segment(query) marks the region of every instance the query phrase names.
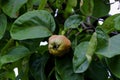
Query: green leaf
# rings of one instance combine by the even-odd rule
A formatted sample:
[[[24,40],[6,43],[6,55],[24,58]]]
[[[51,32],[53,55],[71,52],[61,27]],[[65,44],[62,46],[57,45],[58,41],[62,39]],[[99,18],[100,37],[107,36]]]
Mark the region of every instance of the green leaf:
[[[72,59],[71,61],[72,58],[68,55],[66,56],[65,56],[61,58],[56,58],[55,61],[55,68],[56,80],[84,80],[82,75],[78,73],[74,73],[72,65]]]
[[[31,63],[29,63],[30,65],[30,71],[32,75],[35,80],[46,80],[45,70],[45,66],[49,58],[49,55],[46,53],[42,54],[44,55],[38,54],[36,54],[32,55],[29,62]]]
[[[79,73],[81,73],[87,70],[92,60],[92,57],[96,49],[97,41],[97,35],[98,34],[94,33],[91,38],[89,42],[83,42],[78,45],[75,49],[73,60],[73,66],[74,72]]]
[[[110,58],[120,54],[120,41],[119,43],[120,39],[120,34],[116,35],[110,38],[109,41],[108,46],[104,47],[105,48],[100,49],[97,51],[96,52],[96,53],[104,56]]]
[[[2,1],[2,8],[3,12],[12,18],[16,18],[18,15],[19,9],[28,1],[26,0],[10,0],[6,1]]]
[[[119,24],[120,20],[120,16],[117,16],[114,20],[115,24],[114,22],[115,26],[114,26],[116,30],[120,30],[120,22]]]
[[[14,62],[30,54],[29,50],[25,47],[23,46],[18,46],[14,48],[7,52],[6,55],[1,56],[0,59],[0,67],[5,64],[8,63]]]
[[[115,26],[114,28],[115,24],[115,23],[114,19],[120,15],[120,14],[115,14],[115,15],[108,17],[104,22],[101,27],[102,29],[103,30],[107,33],[109,33],[115,30]]]
[[[78,28],[78,27],[82,21],[82,17],[79,15],[73,15],[71,16],[67,19],[66,20],[64,24],[64,28],[66,29],[71,28]]]
[[[102,17],[108,15],[108,14],[110,10],[110,5],[109,5],[102,0],[94,0],[94,5],[93,12],[93,16],[98,17]],[[109,0],[105,0],[108,1],[109,3]]]
[[[114,75],[120,79],[120,55],[118,56],[116,56],[112,58],[107,59],[107,63],[110,69]]]
[[[85,73],[86,73],[86,77],[89,77],[90,79],[91,80],[108,80],[109,73],[108,75],[107,69],[105,65],[104,66],[102,62],[101,64],[101,62],[97,60],[98,61],[92,61],[92,62],[88,69]]]
[[[3,14],[1,14],[0,17],[0,39],[3,37],[7,26],[7,19],[5,15]]]
[[[26,39],[41,38],[47,37],[51,35],[52,35],[52,33],[55,29],[55,24],[54,20],[52,16],[49,12],[42,10],[33,10],[35,11],[31,11],[26,13],[21,16],[13,23],[10,33],[13,39],[22,40]]]
[[[88,66],[89,66],[89,62],[86,56],[87,46],[88,48],[88,42],[83,42],[79,44],[75,49],[73,60],[73,68],[75,73],[81,73],[87,70]]]
[[[96,51],[99,50],[103,49],[108,46],[109,41],[109,37],[101,28],[97,27],[96,29],[97,37],[97,47]]]
[[[81,0],[80,7],[80,11],[81,11],[83,15],[87,16],[91,16],[93,12],[94,5],[94,1],[92,0]]]

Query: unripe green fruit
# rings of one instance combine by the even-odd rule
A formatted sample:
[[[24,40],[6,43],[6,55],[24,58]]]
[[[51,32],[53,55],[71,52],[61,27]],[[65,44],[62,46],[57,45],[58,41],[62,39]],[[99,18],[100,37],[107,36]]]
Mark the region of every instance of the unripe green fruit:
[[[48,47],[50,54],[57,56],[61,56],[68,52],[71,46],[71,44],[70,40],[66,37],[62,35],[54,35],[50,37],[48,43],[49,43]]]

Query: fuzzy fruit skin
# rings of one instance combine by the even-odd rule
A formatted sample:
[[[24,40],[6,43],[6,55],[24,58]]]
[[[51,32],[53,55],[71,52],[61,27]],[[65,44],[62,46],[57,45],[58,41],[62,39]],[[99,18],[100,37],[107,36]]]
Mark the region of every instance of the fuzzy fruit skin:
[[[49,42],[48,47],[50,54],[57,56],[61,56],[68,52],[71,46],[71,44],[70,40],[66,37],[62,35],[53,35],[49,38],[48,42],[48,44]]]

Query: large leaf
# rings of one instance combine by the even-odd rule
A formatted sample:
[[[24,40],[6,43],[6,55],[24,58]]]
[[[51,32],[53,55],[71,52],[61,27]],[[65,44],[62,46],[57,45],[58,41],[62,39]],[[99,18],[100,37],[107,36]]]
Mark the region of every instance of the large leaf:
[[[7,25],[7,19],[5,15],[3,14],[1,14],[0,17],[0,40],[2,38],[5,32]]]
[[[75,49],[73,60],[73,66],[74,72],[78,73],[82,73],[82,72],[86,71],[90,64],[92,59],[92,57],[96,49],[97,41],[97,35],[98,34],[94,33],[91,38],[89,42],[83,42],[78,45]]]
[[[120,14],[115,14],[115,15],[108,17],[104,22],[101,27],[106,33],[109,33],[115,30],[115,26],[114,28],[115,23],[114,19],[120,15]]]
[[[81,11],[83,15],[87,16],[91,16],[93,12],[94,5],[94,1],[92,0],[81,0],[81,1],[80,5],[81,3],[80,7],[80,11]]]
[[[29,50],[25,47],[23,46],[18,46],[14,48],[7,52],[6,55],[1,56],[0,59],[0,67],[4,64],[14,62],[30,54]]]
[[[84,73],[86,73],[86,77],[89,77],[90,79],[91,80],[108,80],[108,76],[109,76],[107,69],[105,65],[102,65],[104,64],[99,61],[92,61],[91,65],[90,66],[86,72]]]
[[[64,24],[64,28],[68,29],[69,28],[78,28],[78,27],[80,24],[82,20],[82,17],[79,15],[73,15],[71,16],[66,20]]]
[[[86,53],[88,45],[88,42],[83,42],[79,44],[75,49],[73,60],[73,68],[75,73],[81,73],[87,70],[87,69],[89,65],[89,61],[87,60]]]
[[[120,53],[120,41],[119,43],[120,39],[120,34],[116,35],[110,38],[109,41],[108,46],[105,47],[101,49],[97,50],[97,52],[96,53],[104,56],[110,58],[116,56],[114,55],[119,55]]]
[[[18,12],[21,7],[28,1],[26,0],[10,0],[4,1],[2,0],[2,9],[4,12],[5,13],[12,18],[16,18],[18,16]]]
[[[102,17],[108,15],[108,14],[110,10],[110,5],[109,5],[102,0],[94,0],[94,7],[93,12],[93,16],[98,17]],[[106,1],[110,2],[107,0],[106,0]]]
[[[118,56],[116,56],[112,58],[108,59],[107,60],[108,65],[113,74],[117,77],[120,78],[120,55]]]
[[[31,11],[26,13],[18,18],[13,24],[10,32],[13,39],[21,40],[26,39],[38,38],[42,38],[50,36],[55,29],[55,23],[53,18],[49,12],[42,10],[34,10],[36,11]]]
[[[46,80],[47,79],[45,73],[45,66],[49,58],[49,55],[46,53],[42,54],[44,55],[39,54],[35,54],[31,56],[30,61],[30,71],[32,75],[35,80]],[[49,66],[50,66],[50,65],[49,64]]]
[[[67,55],[67,56],[60,58],[56,58],[55,62],[55,66],[56,78],[58,80],[84,80],[82,75],[78,73],[74,73],[72,66],[72,59],[71,61],[72,58],[71,57]]]

